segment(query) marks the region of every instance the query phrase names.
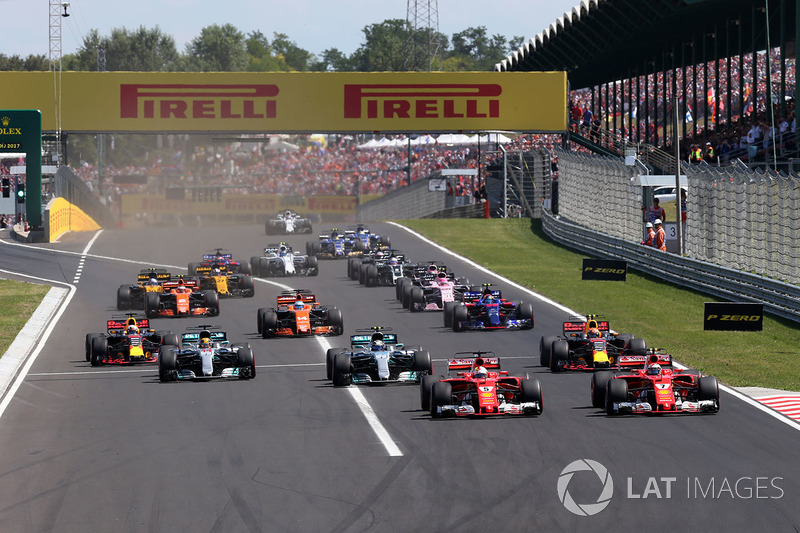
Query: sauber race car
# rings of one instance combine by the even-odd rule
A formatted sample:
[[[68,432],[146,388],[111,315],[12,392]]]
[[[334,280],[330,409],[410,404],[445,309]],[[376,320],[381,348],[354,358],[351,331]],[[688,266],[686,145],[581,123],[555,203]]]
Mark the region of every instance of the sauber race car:
[[[308,234],[312,233],[312,224],[310,219],[302,216],[290,210],[287,210],[279,213],[273,218],[265,222],[265,231],[267,235],[271,235]]]
[[[718,380],[712,376],[706,376],[696,369],[677,369],[672,365],[672,356],[661,350],[650,349],[647,356],[620,356],[620,371],[601,371],[593,374],[591,394],[593,407],[604,408],[609,416],[621,414],[704,413],[716,413],[720,409]]]
[[[209,290],[216,291],[220,297],[254,297],[254,282],[252,278],[249,274],[236,273],[228,270],[231,265],[223,263],[213,263],[209,265],[202,264],[196,267],[196,277],[200,291]]]
[[[188,268],[189,276],[194,276],[199,274],[206,273],[215,265],[220,266],[225,264],[225,271],[230,274],[251,274],[251,267],[249,263],[237,261],[233,261],[231,252],[218,247],[213,253],[204,254],[202,262],[193,262],[188,264]]]
[[[167,270],[159,268],[142,269],[137,276],[137,284],[133,285],[121,285],[118,290],[117,295],[117,310],[140,309],[144,309],[145,296],[149,293],[161,293],[163,290],[162,284],[172,279],[172,275]]]
[[[277,308],[260,308],[257,312],[258,333],[264,338],[279,336],[296,336],[319,335],[337,336],[343,334],[343,317],[341,311],[334,307],[323,307],[316,300],[315,295],[306,290],[284,291],[277,297]]]
[[[331,348],[326,355],[326,367],[328,379],[332,380],[334,386],[346,386],[354,384],[418,383],[422,377],[432,374],[432,362],[429,352],[418,349],[407,348],[399,342],[396,334],[387,332],[392,329],[377,326],[367,329],[358,329],[356,335],[351,336],[351,349]]]
[[[354,232],[350,231],[341,232],[338,228],[332,228],[329,233],[318,235],[318,241],[307,241],[306,248],[308,255],[329,259],[340,259],[352,256],[359,256],[363,254],[367,248],[362,239],[356,236]]]
[[[542,388],[540,382],[536,379],[509,376],[507,371],[501,371],[499,358],[492,352],[466,352],[455,354],[455,358],[448,361],[448,378],[438,379],[432,376],[423,376],[420,386],[421,409],[429,411],[432,418],[476,416],[519,415],[536,416],[541,414],[543,410]]]
[[[381,246],[388,248],[392,245],[388,236],[383,236],[372,233],[367,227],[362,224],[347,229],[345,233],[347,235],[352,234],[356,238],[360,239],[363,243],[366,250],[374,250]]]
[[[528,302],[521,302],[517,303],[504,299],[500,290],[492,290],[489,284],[484,284],[483,292],[470,290],[463,293],[463,301],[459,302],[448,308],[444,314],[444,321],[445,327],[452,327],[453,331],[476,330],[521,329],[532,329],[534,325],[534,314],[532,304]]]
[[[150,325],[148,318],[138,317],[134,314],[128,314],[121,317],[115,317],[107,321],[107,333],[90,333],[86,335],[86,361],[90,361],[92,366],[99,366],[105,364],[119,364],[152,363],[157,362],[158,348],[164,344],[178,344],[179,340],[177,335],[170,332],[159,332],[149,329]]]
[[[430,262],[426,265],[419,265],[415,266],[410,276],[405,276],[397,280],[396,287],[396,294],[404,307],[412,312],[432,310],[444,310],[452,317],[451,308],[458,302],[463,301],[463,293],[470,291],[469,280],[457,279],[452,272],[447,272],[447,267],[436,262]]]
[[[198,281],[193,279],[181,279],[169,281],[163,284],[163,293],[147,293],[145,300],[145,313],[148,318],[165,317],[214,316],[219,315],[219,296],[215,291],[211,290],[200,291]]]
[[[619,366],[619,358],[624,355],[644,356],[648,349],[644,339],[636,338],[631,334],[620,334],[610,330],[609,323],[600,315],[587,315],[585,316],[573,316],[563,323],[563,336],[543,336],[540,341],[540,364],[554,372],[569,370],[590,370],[615,368]]]
[[[317,258],[313,256],[296,254],[288,243],[282,242],[275,244],[271,244],[264,248],[264,256],[252,256],[251,261],[253,275],[260,277],[279,277],[300,275],[305,276],[317,276],[319,271]]]
[[[195,331],[181,334],[181,346],[164,344],[159,351],[159,378],[161,382],[192,380],[208,380],[226,378],[251,379],[256,376],[256,367],[253,353],[249,343],[230,344],[225,331],[211,331],[218,326],[202,325],[186,329]]]

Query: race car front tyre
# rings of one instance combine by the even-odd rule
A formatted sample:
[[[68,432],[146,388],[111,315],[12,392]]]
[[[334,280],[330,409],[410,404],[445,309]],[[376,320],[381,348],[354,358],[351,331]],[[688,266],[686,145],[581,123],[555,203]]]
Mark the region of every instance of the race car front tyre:
[[[534,415],[540,415],[543,410],[543,400],[541,382],[537,379],[526,379],[521,382],[520,401],[522,403],[528,403],[537,402],[539,406]]]
[[[278,325],[278,320],[277,313],[272,309],[268,309],[263,312],[262,319],[261,332],[262,338],[269,338],[273,337]]]
[[[423,375],[420,381],[420,397],[421,409],[424,411],[430,411],[430,404],[431,390],[433,385],[438,379],[432,375]]]
[[[154,318],[158,316],[158,312],[160,304],[160,298],[159,294],[155,293],[145,293],[144,305],[145,315],[149,318]]]
[[[209,316],[218,316],[220,308],[219,305],[219,297],[217,292],[212,290],[203,291],[203,299],[206,307],[209,308]]]
[[[608,382],[614,377],[613,372],[607,371],[597,371],[592,375],[591,388],[591,401],[593,407],[602,409],[605,405],[605,396]]]
[[[403,287],[401,301],[404,309],[410,309],[411,305],[411,291],[416,287],[411,283],[406,283]]]
[[[172,333],[169,333],[165,335],[164,334],[162,344],[165,345],[172,345],[178,347],[180,346],[180,335]]]
[[[342,348],[329,348],[326,353],[326,379],[332,380],[333,372],[333,364],[336,354],[340,352]]]
[[[379,243],[384,245],[387,247],[391,248],[391,242],[389,237],[387,236],[380,236],[379,239]]]
[[[642,356],[647,355],[648,348],[645,340],[641,338],[634,338],[629,341],[628,346],[628,354],[633,355]]]
[[[168,345],[164,345],[159,348],[159,378],[161,382],[177,381],[177,361],[176,346]]]
[[[334,335],[343,335],[343,316],[341,310],[337,308],[331,308],[328,314],[329,322],[329,326],[334,327]]]
[[[250,275],[252,274],[251,265],[250,263],[244,262],[239,262],[239,268],[238,272],[243,275]]]
[[[567,340],[559,339],[552,344],[550,359],[550,368],[552,372],[559,372],[563,367],[558,363],[567,361],[569,356],[569,346]]]
[[[100,366],[107,355],[108,347],[108,340],[104,337],[93,337],[92,342],[91,357],[90,361],[92,366]]]
[[[409,297],[409,311],[413,312],[422,311],[424,308],[425,303],[424,296],[424,290],[420,287],[413,287],[410,292]]]
[[[241,347],[237,353],[237,365],[239,369],[239,379],[253,379],[256,375],[256,367],[253,353],[251,349],[246,347]]]
[[[359,283],[363,285],[364,284],[366,283],[366,275],[367,267],[371,265],[368,265],[363,263],[359,265],[358,278]]]
[[[266,310],[266,308],[259,308],[257,311],[257,331],[259,335],[262,333],[263,316]]]
[[[239,288],[243,297],[254,297],[254,282],[251,276],[245,275],[240,278]]]
[[[556,336],[543,336],[540,340],[540,366],[550,368],[550,363],[552,351],[552,344],[560,338]]]
[[[91,362],[92,340],[96,337],[102,337],[102,334],[98,333],[87,333],[85,339],[85,358],[87,362]]]
[[[260,264],[261,256],[254,256],[250,258],[251,275],[258,277],[263,277],[260,268]]]
[[[349,353],[343,352],[335,355],[333,362],[332,381],[334,386],[339,387],[344,386],[348,386],[352,384],[352,379],[351,358]]]
[[[365,285],[368,287],[372,287],[377,286],[378,282],[378,268],[374,265],[369,265],[366,270],[365,277]]]
[[[463,331],[465,328],[464,323],[468,321],[469,315],[467,308],[463,303],[459,303],[453,307],[452,327],[453,331],[458,332]]]
[[[450,405],[452,401],[452,386],[449,382],[435,381],[431,388],[430,403],[429,407],[431,416],[433,418],[439,418],[443,416],[439,411],[440,406]]]
[[[611,416],[618,414],[613,407],[615,403],[627,402],[627,394],[628,390],[627,383],[624,379],[610,379],[607,384],[605,409],[607,415]]]
[[[320,242],[316,241],[312,242],[311,251],[311,255],[317,256],[320,252],[322,248]]]
[[[130,309],[131,305],[130,296],[130,287],[126,285],[119,287],[117,295],[117,310],[125,310]]]
[[[453,309],[457,302],[443,302],[443,319],[445,328],[451,328],[453,319]]]
[[[712,376],[703,376],[698,379],[698,400],[711,400],[716,401],[717,408],[713,411],[715,412],[719,410],[719,388],[717,379]]]
[[[532,303],[528,302],[520,302],[517,309],[517,319],[522,320],[530,320],[530,324],[520,329],[532,329],[534,326],[534,313]]]
[[[414,353],[414,357],[413,370],[419,372],[425,372],[428,374],[433,374],[432,361],[429,351],[417,350]]]
[[[307,259],[308,276],[317,276],[319,272],[318,261],[316,256],[308,255]]]
[[[402,293],[404,284],[411,281],[408,277],[403,276],[396,279],[395,284],[396,300],[401,301],[402,299]]]

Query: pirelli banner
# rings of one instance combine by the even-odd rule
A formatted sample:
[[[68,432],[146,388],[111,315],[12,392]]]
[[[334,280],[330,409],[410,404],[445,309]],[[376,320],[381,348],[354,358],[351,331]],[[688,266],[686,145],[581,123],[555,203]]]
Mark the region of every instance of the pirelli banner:
[[[554,132],[565,131],[567,123],[567,81],[565,72],[367,73],[221,73],[64,72],[61,77],[62,105],[62,130],[68,132],[425,132],[500,130]],[[38,109],[42,111],[42,130],[55,131],[54,75],[48,72],[0,72],[0,100],[7,109]]]
[[[704,330],[743,331],[763,331],[763,304],[746,302],[705,302],[704,309]]]
[[[627,266],[627,262],[622,260],[614,260],[592,259],[584,258],[582,268],[582,280],[626,281]]]

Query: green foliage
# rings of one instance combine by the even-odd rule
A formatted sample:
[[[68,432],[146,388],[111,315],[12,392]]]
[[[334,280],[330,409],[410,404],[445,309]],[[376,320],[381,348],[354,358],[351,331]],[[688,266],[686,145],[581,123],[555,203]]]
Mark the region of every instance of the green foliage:
[[[187,65],[191,71],[217,72],[225,72],[244,71],[248,65],[248,58],[245,46],[245,35],[229,23],[222,26],[215,24],[202,29],[200,35],[193,40],[187,47],[188,59]]]
[[[377,24],[372,24],[364,28],[365,42],[351,57],[356,71],[368,72],[387,71],[406,71],[406,44],[409,34],[405,21],[401,19],[391,19]]]
[[[49,291],[50,287],[46,285],[41,285],[19,282],[0,278],[0,299],[3,303],[4,311],[0,317],[0,358],[6,352],[12,342],[41,302],[45,294]]]
[[[47,56],[31,54],[24,58],[18,55],[7,56],[0,53],[0,71],[46,71],[50,68]]]

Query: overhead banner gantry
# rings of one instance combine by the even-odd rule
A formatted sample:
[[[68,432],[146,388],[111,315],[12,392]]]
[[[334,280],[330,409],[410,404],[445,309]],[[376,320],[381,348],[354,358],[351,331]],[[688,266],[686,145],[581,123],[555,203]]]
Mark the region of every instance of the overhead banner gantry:
[[[525,132],[563,132],[567,126],[567,81],[565,72],[500,72],[292,73],[63,72],[61,76],[61,130],[67,132],[265,132],[288,133],[329,132],[436,132],[501,130]],[[0,72],[0,100],[7,109],[41,109],[43,131],[56,131],[54,76],[47,72]]]

